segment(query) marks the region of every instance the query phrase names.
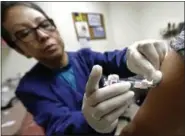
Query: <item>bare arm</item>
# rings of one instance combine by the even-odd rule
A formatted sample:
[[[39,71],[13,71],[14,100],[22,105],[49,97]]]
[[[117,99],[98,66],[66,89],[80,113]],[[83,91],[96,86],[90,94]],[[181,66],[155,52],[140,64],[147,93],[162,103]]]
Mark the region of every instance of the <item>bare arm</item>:
[[[130,124],[129,124],[124,128],[123,129],[121,133],[121,136],[154,136],[184,136],[185,134],[185,87],[184,83],[185,83],[184,65],[184,61],[176,52],[172,51],[171,51],[165,59],[161,67],[161,70],[163,74],[163,78],[159,86],[150,90],[144,102],[136,115]]]

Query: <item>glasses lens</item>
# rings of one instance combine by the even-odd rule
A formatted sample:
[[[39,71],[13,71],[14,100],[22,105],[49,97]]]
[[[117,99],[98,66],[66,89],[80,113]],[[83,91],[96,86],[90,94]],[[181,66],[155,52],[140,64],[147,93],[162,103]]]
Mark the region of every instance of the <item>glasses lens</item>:
[[[21,30],[15,33],[16,38],[24,42],[28,42],[34,38],[34,35],[31,29],[23,29],[25,30]]]
[[[35,40],[37,35],[36,36],[36,29],[39,29],[43,30],[44,32],[48,33],[52,32],[56,30],[56,28],[52,19],[47,19],[49,20],[45,20],[39,24],[37,28],[35,29],[34,28],[26,29],[19,31],[15,33],[16,38],[24,42],[30,42],[34,40]]]
[[[44,30],[48,32],[55,30],[55,27],[52,20],[46,20],[42,22],[39,26],[42,30]]]

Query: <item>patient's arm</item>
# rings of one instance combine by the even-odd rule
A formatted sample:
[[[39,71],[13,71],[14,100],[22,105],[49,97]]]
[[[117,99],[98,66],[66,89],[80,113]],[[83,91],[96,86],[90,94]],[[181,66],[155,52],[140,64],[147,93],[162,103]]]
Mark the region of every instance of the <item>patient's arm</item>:
[[[131,123],[126,126],[121,132],[121,136],[185,136],[185,87],[184,83],[185,83],[184,65],[184,61],[176,52],[172,51],[171,51],[162,63],[161,70],[163,74],[163,78],[159,86],[150,90],[144,102],[134,118]]]

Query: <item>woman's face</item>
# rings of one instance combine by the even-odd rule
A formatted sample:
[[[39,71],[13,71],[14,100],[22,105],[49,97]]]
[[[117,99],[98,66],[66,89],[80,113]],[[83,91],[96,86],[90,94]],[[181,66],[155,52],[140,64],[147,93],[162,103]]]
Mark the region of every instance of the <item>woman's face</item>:
[[[51,61],[62,57],[64,53],[64,45],[59,33],[55,28],[51,21],[46,19],[46,18],[43,14],[36,10],[25,6],[14,6],[8,10],[5,20],[3,24],[5,28],[10,34],[18,47],[23,53],[24,55],[29,57],[33,57],[40,61]]]

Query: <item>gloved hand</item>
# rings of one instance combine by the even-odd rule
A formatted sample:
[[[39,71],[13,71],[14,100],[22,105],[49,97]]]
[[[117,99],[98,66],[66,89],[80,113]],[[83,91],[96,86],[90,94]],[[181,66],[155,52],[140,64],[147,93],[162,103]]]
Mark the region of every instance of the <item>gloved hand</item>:
[[[131,85],[129,82],[126,82],[118,83],[103,87],[104,88],[99,88],[99,82],[101,78],[102,74],[102,67],[101,67],[97,65],[95,66],[94,66],[89,77],[88,81],[86,85],[86,91],[84,95],[82,108],[82,112],[89,125],[95,130],[100,133],[111,133],[116,127],[118,123],[118,119],[124,112],[128,106],[127,101],[128,101],[133,98],[135,92],[129,91],[129,89]]]
[[[165,41],[149,40],[144,40],[146,41],[141,41],[137,42],[132,45],[129,46],[127,52],[126,56],[127,58],[127,66],[130,71],[137,74],[142,76],[147,79],[147,80],[156,82],[160,81],[162,77],[162,73],[159,71],[161,64],[166,56],[170,49],[168,45]]]

